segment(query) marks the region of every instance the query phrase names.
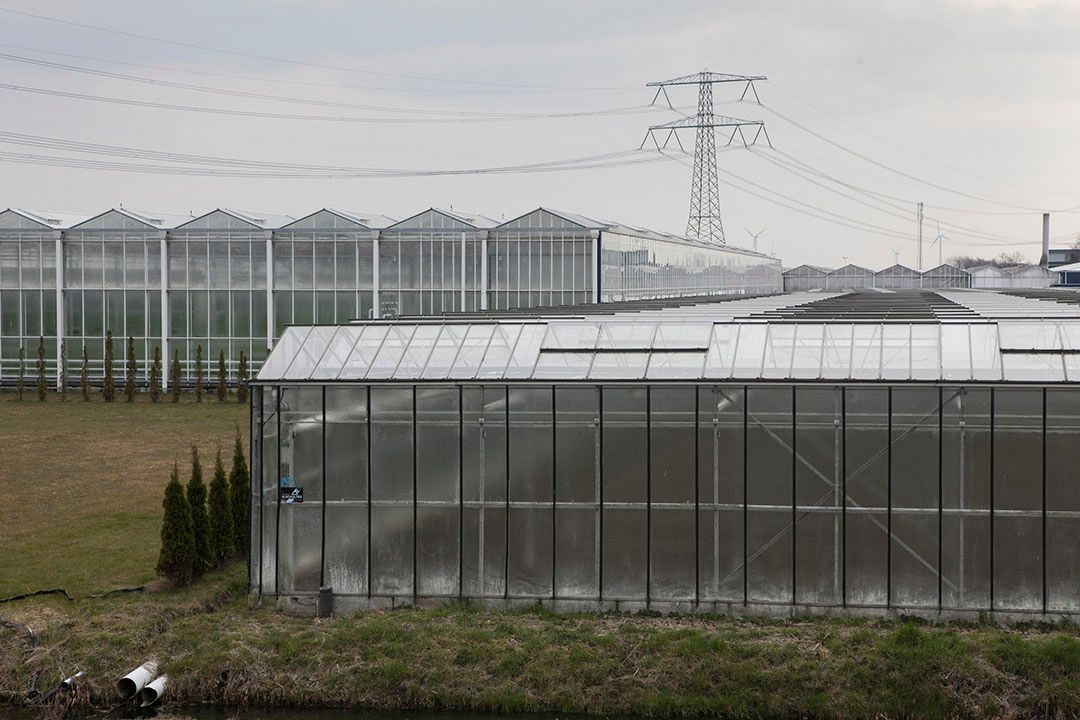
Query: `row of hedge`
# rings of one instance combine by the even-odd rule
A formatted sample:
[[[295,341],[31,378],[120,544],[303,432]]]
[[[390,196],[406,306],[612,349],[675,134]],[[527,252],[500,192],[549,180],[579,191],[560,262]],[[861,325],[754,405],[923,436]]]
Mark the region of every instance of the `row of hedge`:
[[[115,361],[112,331],[106,333],[103,382],[101,388],[102,397],[107,402],[115,402],[117,391],[114,366]],[[134,339],[130,336],[127,341],[126,370],[123,385],[123,394],[128,402],[133,402],[140,387],[136,380],[138,372]],[[158,402],[162,395],[162,361],[160,348],[155,345],[153,360],[141,389],[147,391],[153,402]],[[37,399],[43,402],[47,399],[46,350],[44,337],[39,337],[36,367],[36,387]],[[224,402],[230,393],[229,389],[224,350],[219,351],[216,383],[212,391],[219,402]],[[239,402],[246,403],[248,398],[249,367],[246,352],[240,351],[236,397]],[[62,341],[58,363],[60,400],[65,401],[72,390],[67,368],[66,342]],[[196,347],[194,394],[197,402],[201,402],[207,390],[204,374],[204,361],[202,345]],[[182,382],[179,350],[174,352],[169,376],[171,402],[179,402]],[[89,401],[91,396],[88,353],[85,344],[82,349],[82,361],[78,388],[83,401]],[[16,389],[17,399],[23,400],[27,389],[25,347],[19,349],[19,362]]]

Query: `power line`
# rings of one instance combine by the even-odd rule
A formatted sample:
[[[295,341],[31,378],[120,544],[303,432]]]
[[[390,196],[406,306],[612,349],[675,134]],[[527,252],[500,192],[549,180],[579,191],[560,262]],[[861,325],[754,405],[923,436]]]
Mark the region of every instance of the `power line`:
[[[911,220],[908,207],[880,198],[894,198],[912,205],[916,202],[877,193],[846,182],[820,171],[777,148],[771,148],[791,161],[789,163],[777,157],[769,157],[767,153],[758,155],[779,168],[815,185],[870,208],[901,219]],[[959,235],[965,235],[979,239],[997,239],[1003,244],[1024,243],[1028,240],[1002,235],[944,221],[932,216],[926,216],[931,220],[937,221]],[[800,168],[804,168],[812,174],[867,196],[891,209],[886,209],[867,201],[849,195],[807,176]]]
[[[430,82],[504,88],[537,91],[588,91],[629,89],[626,87],[595,87],[540,85],[449,78],[372,70],[367,69],[310,62],[216,47],[172,39],[152,36],[111,28],[2,7],[0,12],[106,33],[148,41],[228,55],[285,64],[399,79]]]
[[[473,118],[512,119],[541,119],[620,115],[662,111],[662,109],[651,105],[642,105],[595,110],[536,113],[522,113],[449,110],[407,107],[397,107],[351,103],[276,95],[231,89],[226,89],[117,73],[0,52],[0,59],[53,69],[157,86],[196,91],[228,96],[316,106],[383,112],[413,113]]]
[[[813,109],[837,121],[850,128],[884,144],[920,159],[950,170],[978,179],[1023,190],[1030,190],[1030,188],[1013,183],[973,173],[964,169],[944,163],[936,159],[916,152],[883,137],[870,132],[855,125],[843,118],[834,114],[782,87],[770,80],[770,85],[785,94]]]
[[[0,83],[0,89],[18,92],[137,107],[220,115],[272,119],[371,124],[443,124],[488,123],[544,119],[551,116],[537,115],[533,116],[495,117],[480,116],[474,117],[372,117],[313,115],[247,110],[157,102],[73,92],[30,86]],[[605,111],[605,115],[619,114]],[[620,114],[635,114],[640,110],[633,113],[624,112]]]
[[[1031,211],[1044,212],[1044,208],[1035,207],[1004,202],[976,195],[944,186],[894,168],[838,143],[767,106],[762,104],[763,108],[782,120],[832,146],[871,164],[895,174],[945,192],[981,202],[1006,207]]]

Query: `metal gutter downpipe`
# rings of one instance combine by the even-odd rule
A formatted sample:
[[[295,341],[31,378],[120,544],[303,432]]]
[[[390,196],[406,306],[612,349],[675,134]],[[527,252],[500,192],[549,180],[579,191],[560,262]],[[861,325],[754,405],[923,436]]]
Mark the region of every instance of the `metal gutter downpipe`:
[[[116,687],[119,697],[124,700],[135,698],[143,689],[149,683],[156,677],[158,670],[158,664],[153,661],[147,661],[127,674],[117,682]]]

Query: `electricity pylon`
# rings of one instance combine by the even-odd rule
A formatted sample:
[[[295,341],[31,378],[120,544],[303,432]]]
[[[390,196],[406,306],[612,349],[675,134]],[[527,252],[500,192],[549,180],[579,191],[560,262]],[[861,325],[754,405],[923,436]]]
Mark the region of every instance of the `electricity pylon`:
[[[641,147],[651,138],[658,150],[664,150],[673,139],[685,153],[678,131],[690,129],[696,130],[693,177],[691,190],[690,209],[686,235],[719,245],[726,242],[722,225],[716,165],[716,128],[732,128],[726,145],[734,145],[737,136],[745,147],[755,144],[762,135],[769,141],[763,122],[746,120],[715,114],[713,110],[713,85],[719,83],[745,83],[740,101],[745,99],[748,92],[752,92],[756,101],[760,102],[753,83],[766,77],[716,73],[705,71],[664,81],[650,82],[645,86],[658,88],[652,104],[663,95],[670,109],[675,110],[666,89],[671,86],[698,85],[698,102],[696,115],[685,117],[675,121],[650,127]],[[749,141],[742,128],[754,128],[753,136]],[[666,133],[662,145],[657,139],[656,132]]]

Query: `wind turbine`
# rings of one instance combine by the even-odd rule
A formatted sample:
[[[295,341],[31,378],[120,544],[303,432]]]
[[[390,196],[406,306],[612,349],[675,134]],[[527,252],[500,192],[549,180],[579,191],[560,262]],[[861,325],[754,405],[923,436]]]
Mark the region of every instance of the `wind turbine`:
[[[931,250],[936,243],[939,251],[939,266],[943,264],[943,241],[948,238],[941,233],[940,228],[940,222],[937,223],[937,235],[930,245]]]
[[[744,227],[744,229],[753,239],[753,250],[756,252],[758,249],[758,240],[759,236],[765,232],[768,228],[764,228],[756,233],[754,233],[747,228]]]
[[[901,249],[894,247],[890,247],[894,253],[894,264],[899,265],[899,256]]]

